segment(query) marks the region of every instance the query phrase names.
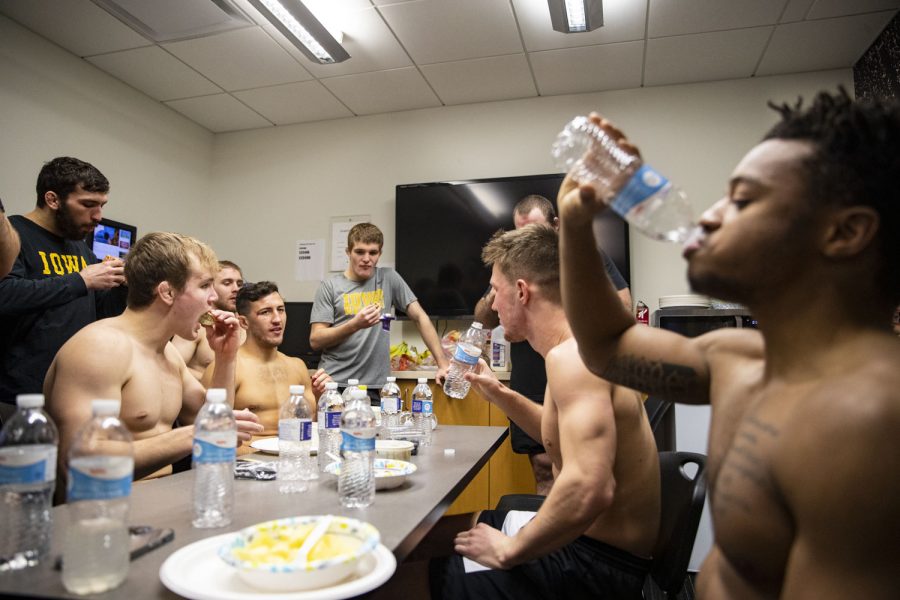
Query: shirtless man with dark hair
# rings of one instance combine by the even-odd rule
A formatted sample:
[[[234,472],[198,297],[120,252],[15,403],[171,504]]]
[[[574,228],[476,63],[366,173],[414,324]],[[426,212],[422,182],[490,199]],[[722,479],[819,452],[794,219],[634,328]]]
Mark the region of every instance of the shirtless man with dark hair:
[[[275,283],[268,281],[245,285],[237,295],[236,307],[240,324],[246,332],[246,341],[239,347],[236,364],[234,408],[249,410],[256,414],[264,428],[258,435],[269,436],[277,435],[280,404],[288,397],[290,385],[305,385],[305,397],[314,420],[317,413],[317,398],[324,392],[325,384],[332,378],[320,368],[311,375],[304,362],[299,358],[285,355],[277,349],[282,342],[287,322],[284,301]],[[216,362],[208,366],[202,380],[205,384],[212,381],[215,374]]]
[[[758,320],[760,330],[722,329],[692,339],[638,325],[617,299],[596,255],[591,221],[614,191],[577,185],[568,178],[559,192],[563,304],[585,364],[599,376],[671,401],[712,404],[708,473],[715,542],[696,583],[699,599],[900,599],[900,367],[900,340],[890,332],[890,316],[900,300],[898,213],[900,206],[900,105],[896,102],[854,102],[843,92],[818,95],[809,108],[780,106],[781,121],[736,166],[723,197],[702,215],[700,232],[684,246],[691,286],[698,292],[745,304]],[[591,118],[631,153],[637,151],[613,125],[594,114]]]

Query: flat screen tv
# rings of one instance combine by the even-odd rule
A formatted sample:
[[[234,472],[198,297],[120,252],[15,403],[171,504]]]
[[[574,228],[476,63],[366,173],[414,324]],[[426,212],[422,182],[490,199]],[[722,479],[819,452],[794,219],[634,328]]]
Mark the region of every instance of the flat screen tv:
[[[137,227],[109,219],[103,218],[92,233],[88,235],[85,241],[98,259],[102,260],[107,256],[118,258],[124,258],[137,238]]]
[[[556,206],[557,192],[564,176],[560,174],[397,185],[396,190],[396,269],[410,286],[425,310],[432,317],[464,318],[473,316],[475,305],[489,287],[490,271],[481,262],[481,249],[495,231],[514,229],[513,208],[518,201],[527,195],[536,194],[546,197]],[[600,214],[594,224],[595,234],[599,244],[616,265],[626,281],[630,281],[629,240],[627,224],[610,212]]]

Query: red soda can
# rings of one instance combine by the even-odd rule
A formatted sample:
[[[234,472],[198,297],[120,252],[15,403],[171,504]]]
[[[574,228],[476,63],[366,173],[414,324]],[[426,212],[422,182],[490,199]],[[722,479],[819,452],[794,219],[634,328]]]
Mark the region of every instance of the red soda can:
[[[646,325],[649,325],[649,308],[644,302],[639,300],[636,305],[635,310],[635,316],[638,323]]]

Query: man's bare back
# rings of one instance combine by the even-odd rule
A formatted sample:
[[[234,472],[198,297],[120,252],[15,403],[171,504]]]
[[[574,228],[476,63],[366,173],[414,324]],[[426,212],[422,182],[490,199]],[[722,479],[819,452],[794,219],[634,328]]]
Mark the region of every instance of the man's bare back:
[[[553,462],[555,475],[563,469],[565,452],[584,452],[586,448],[574,446],[564,447],[560,445],[561,429],[559,419],[559,408],[554,400],[554,390],[557,396],[568,396],[566,410],[574,414],[575,419],[596,419],[602,427],[601,419],[611,419],[614,423],[613,476],[615,484],[612,502],[583,534],[639,556],[650,556],[656,543],[659,525],[659,467],[655,440],[649,425],[640,395],[632,390],[603,381],[588,371],[581,361],[575,340],[569,338],[551,350],[546,357],[548,384],[541,421],[542,442]],[[611,411],[598,405],[598,389],[611,397]],[[583,389],[584,394],[572,393],[573,389]]]

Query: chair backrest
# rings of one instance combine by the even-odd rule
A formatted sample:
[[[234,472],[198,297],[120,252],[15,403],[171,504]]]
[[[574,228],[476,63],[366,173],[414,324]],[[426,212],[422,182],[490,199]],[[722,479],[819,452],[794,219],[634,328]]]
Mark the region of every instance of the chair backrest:
[[[707,486],[705,472],[706,457],[701,454],[686,452],[659,452],[661,478],[661,514],[660,531],[651,568],[651,576],[656,585],[670,597],[674,597],[681,590],[686,574],[705,500]],[[693,478],[685,470],[685,466],[692,463],[698,466]]]

